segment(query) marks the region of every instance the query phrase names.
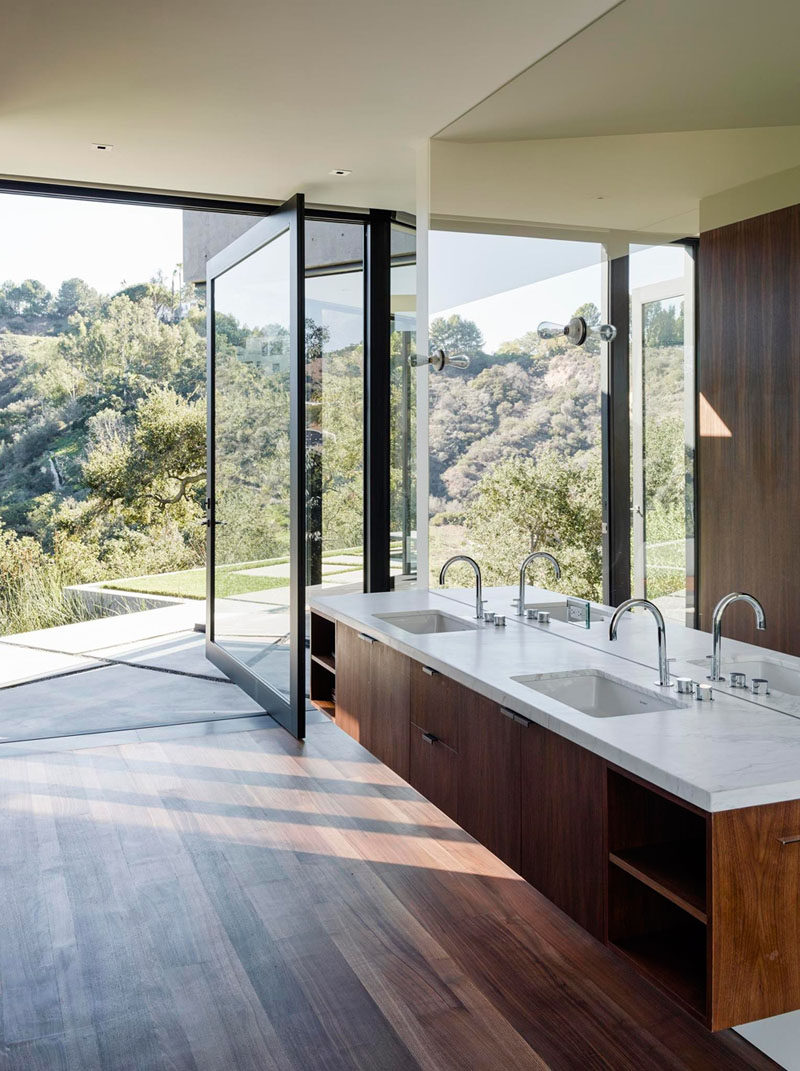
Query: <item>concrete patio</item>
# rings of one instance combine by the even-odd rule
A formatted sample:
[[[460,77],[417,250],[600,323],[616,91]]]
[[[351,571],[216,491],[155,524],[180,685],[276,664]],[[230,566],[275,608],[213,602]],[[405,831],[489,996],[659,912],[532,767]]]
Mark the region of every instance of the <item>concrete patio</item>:
[[[204,637],[193,628],[203,616],[204,604],[195,602],[101,619],[51,629],[0,637],[0,742],[39,739],[223,719],[263,714],[262,710],[204,657]]]

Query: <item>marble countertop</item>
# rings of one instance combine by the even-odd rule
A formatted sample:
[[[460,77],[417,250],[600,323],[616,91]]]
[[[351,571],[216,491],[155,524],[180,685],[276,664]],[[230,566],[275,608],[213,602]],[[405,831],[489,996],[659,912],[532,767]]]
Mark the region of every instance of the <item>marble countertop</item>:
[[[607,621],[586,629],[555,621],[541,626],[513,616],[511,587],[485,590],[487,609],[508,614],[505,629],[481,623],[471,631],[414,635],[375,615],[436,609],[474,623],[474,591],[466,589],[316,596],[310,606],[398,650],[675,795],[711,812],[800,798],[800,719],[775,708],[775,702],[792,704],[791,697],[743,697],[724,686],[716,689],[714,702],[701,702],[669,692],[670,700],[679,708],[605,718],[590,717],[513,679],[591,669],[653,695],[660,694],[655,682],[657,661],[655,627],[650,615],[624,615],[617,642],[609,642]],[[710,635],[669,623],[667,633],[672,674],[703,679],[703,669],[691,663],[710,653]],[[723,658],[768,658],[800,671],[800,660],[724,639]],[[525,601],[558,602],[565,596],[529,586]],[[793,698],[794,714],[800,714],[800,700]]]

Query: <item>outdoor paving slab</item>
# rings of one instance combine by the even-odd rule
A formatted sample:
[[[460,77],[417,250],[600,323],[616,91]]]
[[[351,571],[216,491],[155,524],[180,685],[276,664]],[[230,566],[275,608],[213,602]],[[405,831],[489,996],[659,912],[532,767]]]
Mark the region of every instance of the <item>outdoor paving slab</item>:
[[[25,648],[11,643],[6,644],[0,637],[0,688],[37,677],[66,672],[97,663],[93,659],[77,655],[68,655]]]
[[[205,636],[191,632],[158,639],[125,644],[115,647],[103,648],[101,657],[133,664],[166,668],[182,672],[226,680],[226,675],[205,657]]]
[[[204,601],[194,601],[158,609],[107,617],[74,624],[2,637],[4,643],[37,647],[43,650],[74,654],[99,651],[107,647],[193,630],[194,624],[205,620],[205,605]]]
[[[228,683],[204,680],[175,673],[155,672],[151,669],[114,664],[59,678],[39,681],[0,691],[0,741],[123,729],[188,720],[259,713],[262,709],[238,688]]]

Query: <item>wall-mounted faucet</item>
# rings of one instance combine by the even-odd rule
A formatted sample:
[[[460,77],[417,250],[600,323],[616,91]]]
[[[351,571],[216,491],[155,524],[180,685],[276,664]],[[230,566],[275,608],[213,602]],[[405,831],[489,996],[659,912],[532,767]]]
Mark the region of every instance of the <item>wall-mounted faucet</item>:
[[[646,608],[656,620],[658,632],[659,687],[671,687],[666,644],[666,632],[664,620],[660,610],[654,603],[645,599],[629,599],[619,605],[612,616],[609,629],[609,640],[614,641],[617,637],[617,626],[620,618],[627,611],[636,607]]]
[[[527,569],[532,562],[538,558],[542,558],[549,561],[552,565],[557,579],[561,579],[561,571],[559,563],[553,555],[548,552],[542,551],[530,553],[523,561],[520,568],[519,579],[518,604],[516,613],[519,617],[525,614],[525,597],[526,575]]]
[[[738,592],[734,592],[723,597],[715,607],[712,617],[712,650],[711,671],[708,678],[712,681],[721,681],[725,679],[721,674],[721,626],[723,614],[727,607],[737,601],[744,601],[753,608],[756,619],[756,629],[761,630],[766,630],[766,618],[763,608],[758,600],[750,594]]]
[[[441,587],[444,583],[446,574],[450,566],[457,562],[463,562],[469,565],[474,571],[476,580],[476,612],[475,617],[480,620],[483,620],[484,616],[482,592],[482,579],[480,567],[474,559],[466,555],[460,554],[450,558],[445,562],[441,568],[439,576],[439,583]]]

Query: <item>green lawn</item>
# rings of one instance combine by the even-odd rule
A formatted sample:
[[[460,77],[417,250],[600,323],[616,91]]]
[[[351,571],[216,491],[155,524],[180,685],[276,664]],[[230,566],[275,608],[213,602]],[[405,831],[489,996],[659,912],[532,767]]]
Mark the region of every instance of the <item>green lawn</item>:
[[[180,572],[161,574],[105,583],[102,587],[133,592],[184,598],[204,599],[206,595],[206,572],[204,567]],[[252,592],[288,587],[288,579],[279,577],[244,576],[239,573],[222,569],[217,572],[216,593],[218,597],[225,597]]]
[[[206,595],[206,572],[204,567],[182,571],[121,579],[105,582],[101,587],[131,592],[183,598],[204,599]],[[279,577],[242,575],[241,570],[289,563],[288,556],[219,567],[216,576],[216,596],[225,597],[254,592],[289,587],[289,577]],[[357,571],[359,567],[340,563],[341,556],[360,552],[362,548],[344,548],[323,556],[323,560],[328,564],[342,564],[342,572]]]

